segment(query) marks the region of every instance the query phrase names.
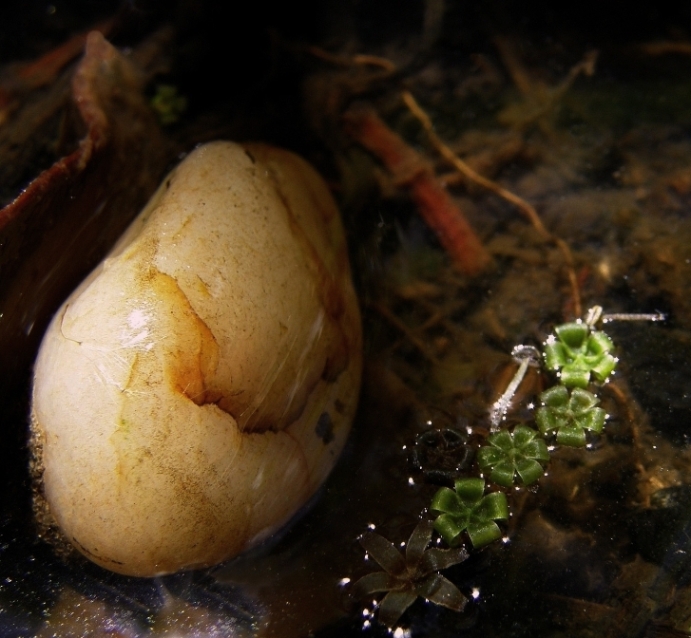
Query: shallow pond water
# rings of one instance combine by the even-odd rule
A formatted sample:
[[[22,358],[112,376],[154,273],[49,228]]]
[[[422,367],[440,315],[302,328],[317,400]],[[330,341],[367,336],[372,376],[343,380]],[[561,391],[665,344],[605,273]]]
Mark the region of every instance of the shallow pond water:
[[[664,19],[610,42],[596,30],[588,37],[555,15],[541,22],[531,12],[520,25],[447,6],[436,24],[431,1],[417,7],[428,18],[421,32],[412,17],[400,15],[399,32],[373,35],[381,15],[359,15],[332,31],[332,50],[274,44],[291,62],[273,67],[238,106],[230,106],[210,89],[164,132],[158,167],[199,141],[217,136],[264,137],[302,151],[322,168],[339,196],[351,241],[351,259],[363,309],[367,360],[359,412],[342,458],[321,491],[288,528],[264,546],[214,569],[154,579],[135,579],[114,575],[76,558],[60,559],[49,544],[38,539],[31,523],[25,434],[30,362],[4,372],[4,512],[0,532],[0,635],[15,636],[381,636],[691,636],[691,195],[691,110],[688,105],[691,58],[683,34],[667,39]],[[390,629],[377,622],[382,593],[357,601],[351,594],[358,579],[381,568],[357,540],[370,529],[402,548],[421,518],[435,519],[429,510],[435,492],[459,478],[478,477],[477,452],[490,435],[490,409],[519,367],[510,355],[514,346],[525,343],[541,350],[556,326],[578,318],[598,304],[608,313],[664,313],[665,321],[615,321],[603,325],[619,363],[608,383],[590,385],[609,417],[600,436],[589,435],[587,448],[572,448],[552,441],[545,474],[527,487],[496,488],[506,494],[510,517],[499,521],[502,538],[477,550],[463,537],[470,556],[442,573],[469,601],[460,613],[418,598]],[[474,277],[461,273],[441,247],[438,237],[420,220],[411,188],[343,132],[341,114],[355,101],[365,102],[415,150],[459,206],[491,258],[491,265]],[[405,88],[425,109],[442,141],[479,173],[534,207],[547,234],[513,201],[454,173],[399,95]],[[527,371],[500,427],[534,426],[539,394],[559,381],[544,365]],[[150,85],[161,76],[187,94],[195,88],[180,61],[168,59],[167,74],[150,70]],[[398,71],[377,73],[348,61],[356,49],[386,58]],[[286,105],[285,111],[264,105],[269,95]],[[157,44],[157,55],[172,57],[165,39]],[[409,52],[417,47],[425,54],[411,64]],[[600,51],[592,69],[588,51]],[[136,52],[138,36],[127,34]]]

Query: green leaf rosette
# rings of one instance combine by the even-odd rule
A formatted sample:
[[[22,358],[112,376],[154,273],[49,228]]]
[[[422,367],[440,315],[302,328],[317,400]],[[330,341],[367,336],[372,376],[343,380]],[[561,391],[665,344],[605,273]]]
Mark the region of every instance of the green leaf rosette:
[[[489,480],[506,487],[510,487],[514,484],[516,477],[525,485],[529,485],[539,479],[545,473],[542,463],[546,463],[550,458],[546,443],[534,429],[519,424],[512,433],[505,430],[497,432],[489,436],[487,440],[489,445],[481,448],[478,453],[478,462],[482,472],[489,475]]]
[[[540,431],[544,434],[556,432],[556,439],[559,444],[576,447],[583,447],[586,443],[586,430],[599,434],[602,430],[606,419],[606,413],[602,408],[598,407],[599,399],[591,393],[580,388],[575,388],[570,392],[563,384],[548,389],[539,396],[543,406],[536,411],[536,421]]]
[[[592,375],[597,381],[604,382],[617,366],[617,360],[610,352],[614,347],[612,341],[604,332],[594,331],[584,322],[573,322],[560,325],[555,328],[556,335],[547,340],[544,350],[546,366],[551,369],[559,372],[561,383],[568,387],[587,388]]]
[[[493,492],[485,495],[485,480],[480,478],[466,478],[455,481],[455,490],[445,487],[440,488],[433,498],[430,509],[437,517],[434,523],[434,528],[451,547],[459,543],[464,531],[466,531],[474,548],[481,547],[501,537],[501,530],[495,521],[508,519],[509,513],[505,495],[500,492]]]

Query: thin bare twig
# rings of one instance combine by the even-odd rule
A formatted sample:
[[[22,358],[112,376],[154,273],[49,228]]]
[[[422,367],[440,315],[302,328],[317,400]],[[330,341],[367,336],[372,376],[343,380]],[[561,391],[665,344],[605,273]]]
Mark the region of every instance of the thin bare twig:
[[[404,335],[423,357],[433,364],[438,364],[436,357],[428,350],[426,344],[414,334],[414,332],[393,313],[388,307],[381,303],[374,302],[368,305],[373,309],[391,325]]]
[[[573,255],[565,241],[555,236],[546,229],[534,207],[525,200],[504,188],[495,182],[479,174],[453,152],[451,148],[443,142],[436,132],[431,120],[409,91],[404,91],[402,95],[403,101],[411,112],[420,122],[434,147],[456,170],[467,178],[499,196],[514,205],[524,214],[541,237],[545,240],[555,244],[562,254],[567,267],[568,278],[576,316],[580,316],[582,308],[579,288],[575,272]]]
[[[514,41],[509,38],[498,36],[494,40],[503,63],[509,73],[513,82],[523,96],[524,100],[523,108],[514,111],[508,119],[521,128],[537,121],[544,132],[548,133],[550,129],[540,120],[552,111],[572,85],[578,76],[582,74],[589,77],[595,73],[595,66],[599,53],[595,50],[587,51],[582,60],[572,66],[563,80],[554,86],[549,86],[543,81],[533,77],[522,64]],[[506,117],[511,109],[505,112]]]
[[[667,54],[671,53],[685,55],[691,55],[691,42],[687,41],[656,41],[641,45],[640,48],[646,54],[655,56]]]
[[[336,66],[346,67],[357,66],[368,66],[377,67],[389,72],[396,72],[396,65],[386,58],[368,54],[356,54],[349,57],[335,54],[315,45],[306,47],[307,52],[313,56]]]
[[[419,120],[433,145],[440,154],[462,174],[469,179],[503,198],[516,206],[529,220],[533,226],[543,238],[547,240],[551,239],[551,235],[542,223],[537,212],[534,207],[524,200],[491,180],[479,174],[459,157],[439,138],[429,117],[409,91],[404,91],[402,95],[406,105],[414,116]]]

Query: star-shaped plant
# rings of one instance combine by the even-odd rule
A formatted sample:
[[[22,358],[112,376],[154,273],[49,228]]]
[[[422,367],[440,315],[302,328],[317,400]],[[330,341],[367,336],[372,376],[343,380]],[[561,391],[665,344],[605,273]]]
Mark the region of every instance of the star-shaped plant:
[[[434,523],[434,528],[450,546],[454,546],[459,543],[462,533],[466,530],[474,548],[481,547],[501,537],[501,530],[495,521],[508,519],[509,513],[505,494],[496,491],[484,496],[485,480],[480,478],[467,478],[455,480],[455,490],[445,487],[440,488],[433,498],[430,509],[433,514],[438,515]]]
[[[589,324],[579,321],[560,325],[555,328],[556,336],[551,336],[546,342],[544,352],[547,368],[559,371],[561,383],[569,387],[587,388],[591,374],[600,382],[604,382],[617,365],[617,359],[609,352],[614,348],[611,340],[604,332],[592,330]]]
[[[580,388],[574,388],[570,393],[564,385],[557,385],[543,392],[540,397],[543,406],[536,411],[535,418],[540,431],[545,434],[556,431],[558,443],[569,446],[580,447],[586,445],[586,430],[598,433],[602,431],[606,417],[605,411],[598,406],[599,400],[596,396],[589,392]]]
[[[526,485],[533,483],[545,472],[541,464],[549,461],[550,456],[545,441],[539,437],[538,432],[524,425],[518,425],[512,433],[502,430],[490,435],[487,440],[490,445],[480,448],[477,458],[480,468],[485,473],[489,472],[489,480],[506,487],[511,487],[517,474],[522,483]]]
[[[360,538],[360,542],[368,554],[385,570],[368,574],[355,583],[351,595],[355,598],[360,599],[378,592],[388,592],[378,607],[378,620],[387,627],[392,627],[409,606],[419,597],[459,612],[463,610],[467,602],[466,597],[447,579],[437,572],[468,559],[468,554],[465,548],[445,549],[433,548],[427,549],[432,536],[433,524],[428,520],[423,520],[414,529],[407,543],[405,558],[391,542],[377,533],[367,532]]]

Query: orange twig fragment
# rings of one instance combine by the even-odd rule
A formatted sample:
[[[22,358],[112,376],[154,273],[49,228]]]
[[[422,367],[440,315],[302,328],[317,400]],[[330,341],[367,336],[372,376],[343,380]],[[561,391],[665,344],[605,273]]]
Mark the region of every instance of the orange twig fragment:
[[[344,115],[347,131],[351,137],[380,159],[398,185],[407,187],[423,218],[436,234],[441,244],[462,272],[470,276],[479,274],[489,265],[491,258],[460,209],[436,177],[430,165],[398,135],[387,126],[372,109],[365,107],[351,109]]]

